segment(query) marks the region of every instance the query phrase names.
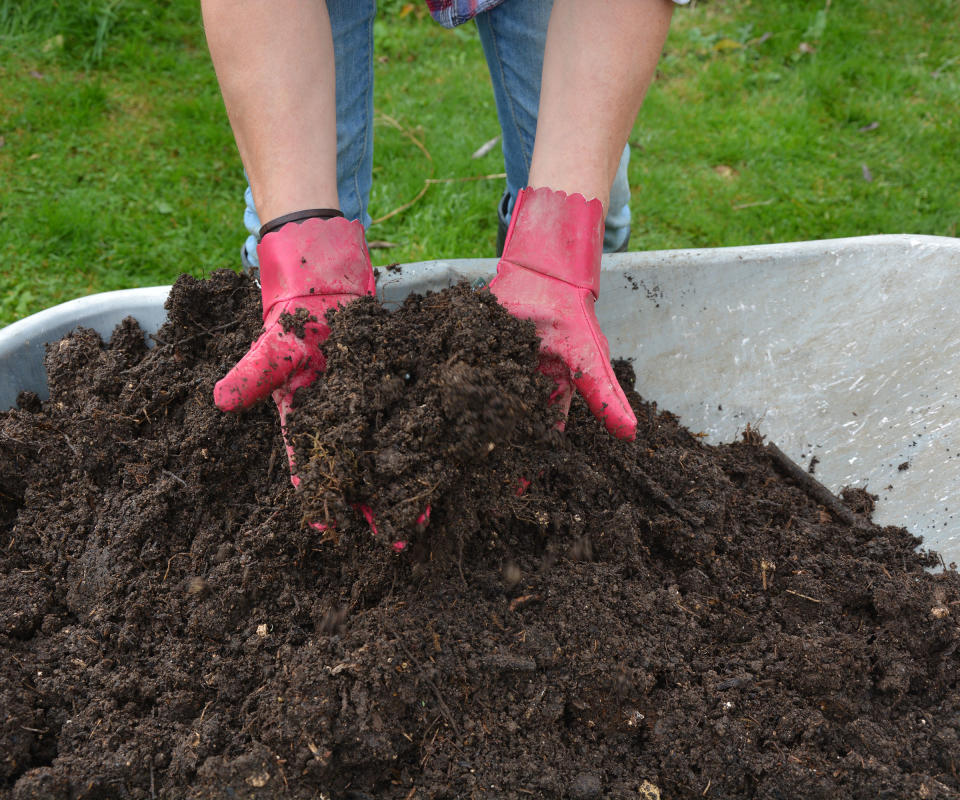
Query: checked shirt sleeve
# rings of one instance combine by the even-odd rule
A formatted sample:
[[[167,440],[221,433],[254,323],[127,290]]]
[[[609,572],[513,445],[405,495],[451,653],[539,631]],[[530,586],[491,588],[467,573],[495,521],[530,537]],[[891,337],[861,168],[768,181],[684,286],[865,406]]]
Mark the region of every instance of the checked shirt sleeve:
[[[447,28],[452,28],[468,21],[478,14],[491,9],[500,4],[504,0],[426,0],[428,8],[435,21]]]
[[[427,6],[433,19],[446,28],[453,28],[473,18],[478,14],[489,10],[501,4],[504,0],[426,0]],[[688,5],[691,0],[672,0],[676,5]]]

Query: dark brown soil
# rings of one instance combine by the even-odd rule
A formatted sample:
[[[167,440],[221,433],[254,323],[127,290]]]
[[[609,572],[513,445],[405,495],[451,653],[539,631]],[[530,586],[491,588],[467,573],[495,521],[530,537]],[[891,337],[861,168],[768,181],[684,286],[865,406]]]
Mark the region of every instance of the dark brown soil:
[[[955,572],[930,573],[937,560],[903,529],[843,523],[778,470],[755,431],[736,444],[710,447],[631,391],[639,425],[636,443],[617,442],[575,401],[565,434],[555,432],[530,328],[509,318],[489,297],[461,289],[411,299],[393,315],[366,299],[333,317],[325,381],[301,393],[292,428],[303,480],[299,493],[291,488],[276,415],[269,403],[241,415],[221,414],[212,404],[212,386],[243,353],[261,324],[255,289],[227,270],[204,282],[181,277],[169,302],[170,319],[149,352],[132,320],[120,325],[108,345],[84,329],[49,347],[50,401],[23,396],[20,409],[0,415],[0,798],[615,798],[960,798],[960,580]],[[844,494],[847,509],[868,515],[873,501],[861,490]],[[378,533],[372,533],[357,506],[373,509]]]

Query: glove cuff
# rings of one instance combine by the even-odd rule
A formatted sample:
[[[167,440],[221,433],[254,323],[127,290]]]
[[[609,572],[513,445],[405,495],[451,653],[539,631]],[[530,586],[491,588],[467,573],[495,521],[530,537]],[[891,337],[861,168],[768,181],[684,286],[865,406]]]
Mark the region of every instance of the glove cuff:
[[[278,302],[304,296],[338,294],[357,295],[374,294],[375,283],[362,223],[341,218],[323,219],[312,217],[299,222],[288,222],[278,229],[265,234],[257,248],[260,265],[260,278],[265,319],[272,306]]]
[[[267,234],[278,230],[289,222],[301,222],[310,218],[328,219],[344,217],[343,212],[338,209],[324,208],[314,208],[295,212],[283,215],[272,220],[262,225],[259,230],[258,235],[258,241],[262,239]]]
[[[598,293],[601,257],[604,231],[604,215],[600,199],[587,200],[582,194],[569,194],[547,188],[526,189],[519,192],[513,211],[505,242],[502,260],[590,291],[596,297]]]

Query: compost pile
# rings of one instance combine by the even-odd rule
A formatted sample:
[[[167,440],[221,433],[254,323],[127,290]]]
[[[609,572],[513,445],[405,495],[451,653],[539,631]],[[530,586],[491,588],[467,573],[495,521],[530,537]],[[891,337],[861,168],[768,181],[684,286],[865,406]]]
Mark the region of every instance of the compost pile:
[[[391,314],[367,298],[332,316],[326,379],[300,393],[291,428],[302,484],[293,490],[273,405],[230,416],[212,406],[212,386],[244,352],[260,326],[257,292],[244,277],[222,270],[205,282],[181,277],[168,302],[169,318],[149,352],[134,321],[121,323],[107,344],[85,329],[47,347],[51,400],[22,395],[18,409],[0,415],[0,793],[2,798],[644,798],[951,798],[960,796],[959,581],[955,571],[930,572],[938,560],[903,529],[869,524],[871,497],[861,489],[844,493],[852,518],[819,504],[775,463],[755,431],[732,445],[709,447],[670,415],[628,391],[640,423],[635,443],[612,439],[575,398],[565,433],[556,431],[530,325],[510,319],[488,295],[462,287],[411,299]],[[629,366],[620,363],[621,381],[633,387]]]

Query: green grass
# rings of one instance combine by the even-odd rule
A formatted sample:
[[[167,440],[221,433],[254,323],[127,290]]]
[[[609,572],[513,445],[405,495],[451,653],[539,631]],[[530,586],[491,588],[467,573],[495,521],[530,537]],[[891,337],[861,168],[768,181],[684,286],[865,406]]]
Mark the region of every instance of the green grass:
[[[724,246],[901,232],[956,236],[959,214],[960,5],[954,0],[880,0],[864,4],[795,0],[703,0],[677,12],[659,73],[632,134],[634,249]],[[242,240],[242,173],[206,50],[197,0],[63,0],[47,3],[0,0],[0,325],[78,295],[132,286],[170,283],[181,271],[199,275],[221,266],[237,267]],[[401,16],[402,2],[386,1],[377,24],[377,141],[371,213],[379,218],[417,197],[427,179],[437,180],[412,207],[371,228],[368,237],[397,245],[373,251],[374,263],[493,255],[500,179],[462,180],[503,172],[500,148],[477,160],[470,155],[499,130],[479,41],[471,25],[449,32],[432,23],[418,4]]]

